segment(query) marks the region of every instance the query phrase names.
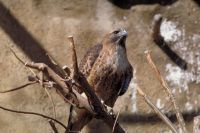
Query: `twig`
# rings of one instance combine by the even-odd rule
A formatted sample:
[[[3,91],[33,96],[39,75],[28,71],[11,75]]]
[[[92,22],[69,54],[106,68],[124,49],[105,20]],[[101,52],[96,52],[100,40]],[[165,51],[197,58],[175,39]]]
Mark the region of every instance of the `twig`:
[[[55,60],[47,53],[46,54],[50,60],[54,65],[59,65],[55,62],[57,61],[53,61]]]
[[[58,131],[53,121],[51,120],[50,119],[49,123],[53,131],[53,133],[58,133]]]
[[[155,112],[167,125],[174,133],[178,133],[177,129],[176,128],[173,124],[166,116],[166,115],[163,114],[151,101],[147,95],[143,92],[141,88],[137,86],[137,88],[136,88],[138,92],[138,94],[144,98],[144,100]]]
[[[54,119],[56,119],[56,113],[55,104],[51,95],[45,86],[44,88],[52,104],[53,109]]]
[[[78,75],[79,69],[78,68],[77,57],[75,47],[74,40],[72,36],[69,36],[68,39],[70,43],[70,46],[72,50],[72,61],[73,65],[72,68],[73,66],[71,77],[72,79],[76,79],[74,78]]]
[[[73,69],[76,69],[74,70],[73,70],[75,74],[79,74],[74,76],[75,80],[81,87],[86,95],[88,99],[88,103],[89,103],[91,109],[92,109],[96,116],[96,118],[100,118],[101,119],[112,129],[114,125],[115,124],[115,127],[113,132],[118,133],[124,133],[124,131],[118,123],[116,121],[116,125],[115,122],[115,118],[114,118],[107,112],[99,99],[87,81],[87,80],[79,70],[78,68],[77,61],[76,53],[74,45],[73,37],[70,37],[70,40],[69,40],[73,46],[73,53],[74,57],[72,61],[73,61]]]
[[[87,96],[90,101],[92,96],[93,101],[92,99],[93,102],[92,105],[97,105],[102,107],[99,108],[100,110],[103,109],[103,106],[98,98],[92,90],[85,77],[80,73],[79,72],[78,64],[77,63],[77,59],[75,47],[74,41],[72,36],[69,36],[68,39],[70,43],[70,45],[72,49],[72,61],[73,67],[72,72],[72,76],[71,76],[73,80],[77,81],[81,86],[84,86],[83,90],[86,94],[86,96]]]
[[[42,118],[46,118],[54,121],[67,130],[67,127],[61,122],[55,119],[45,115],[39,113],[31,112],[23,111],[19,111],[11,109],[6,108],[2,106],[0,106],[1,109],[11,112],[16,113],[25,114],[29,114],[44,117]]]
[[[101,103],[100,101],[87,81],[83,74],[79,73],[77,62],[77,58],[75,54],[76,53],[75,50],[73,39],[71,36],[69,40],[72,42],[73,48],[73,54],[75,55],[73,61],[73,68],[74,73],[72,77],[75,78],[77,83],[78,83],[85,93],[88,99],[85,98],[78,93],[75,89],[71,89],[71,82],[67,82],[63,81],[63,78],[58,75],[55,71],[45,64],[43,63],[25,63],[18,57],[16,55],[13,51],[13,53],[18,60],[26,66],[43,72],[47,78],[52,79],[56,84],[54,88],[55,88],[57,93],[64,99],[64,101],[70,102],[70,100],[73,100],[72,104],[76,105],[76,107],[80,108],[84,108],[94,115],[96,115],[96,118],[102,119],[112,130],[113,127],[115,122],[115,118],[108,113],[105,108]],[[124,131],[119,124],[119,123],[116,122],[115,128],[114,131],[116,133],[124,133]],[[66,75],[62,73],[61,75]]]
[[[24,65],[25,65],[25,62],[18,57],[14,50],[10,47],[8,47],[13,54],[20,62],[21,63]]]
[[[118,119],[119,115],[121,110],[120,110],[117,115],[115,120],[114,125],[112,131],[112,133],[113,133]]]
[[[74,102],[72,103],[74,104],[78,107],[82,108],[83,107],[89,111],[89,112],[94,113],[94,112],[91,108],[89,103],[88,103],[87,99],[83,97],[75,90],[73,90],[73,93],[76,95],[72,95],[69,90],[67,85],[60,76],[55,73],[52,69],[45,64],[41,63],[35,63],[31,62],[33,63],[26,63],[26,66],[31,68],[36,69],[40,71],[43,71],[45,75],[52,79],[53,81],[57,83],[58,87],[57,85],[56,89],[60,96],[63,96],[61,97],[65,99],[64,100],[68,102],[69,100],[65,97],[71,98],[69,99],[73,99]]]
[[[30,85],[32,85],[38,82],[36,81],[32,82],[30,82],[18,87],[11,89],[3,91],[0,91],[0,93],[6,93],[11,92],[22,89]]]
[[[19,62],[25,66],[26,66],[26,63],[27,62],[25,62],[21,59],[20,59],[13,49],[10,47],[8,47],[13,54]],[[34,76],[38,78],[37,75],[38,74],[34,74],[36,73],[31,69],[28,67],[29,70]],[[26,68],[27,68],[27,67],[26,67]]]
[[[149,64],[155,72],[156,75],[161,84],[166,90],[167,91],[172,103],[173,103],[175,110],[178,121],[183,131],[183,132],[187,133],[188,132],[185,126],[185,123],[179,107],[177,103],[176,102],[175,96],[173,95],[172,91],[169,87],[165,80],[164,79],[161,75],[160,72],[154,63],[151,57],[151,55],[149,51],[146,51],[145,54]]]

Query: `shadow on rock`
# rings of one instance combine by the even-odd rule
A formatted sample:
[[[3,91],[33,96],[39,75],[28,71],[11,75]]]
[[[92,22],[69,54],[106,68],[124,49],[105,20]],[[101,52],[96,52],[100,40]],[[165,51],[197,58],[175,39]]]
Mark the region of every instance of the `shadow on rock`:
[[[129,9],[133,6],[135,5],[146,4],[159,4],[164,6],[166,5],[170,5],[177,1],[178,0],[109,0],[110,2],[119,7],[123,9]]]
[[[200,0],[192,0],[195,2],[200,6]]]
[[[18,20],[2,2],[0,0],[0,26],[7,35],[11,38],[15,45],[17,45],[32,61],[37,62],[42,62],[48,65],[53,69],[59,74],[62,75],[61,72],[62,74],[61,70],[57,65],[53,64],[47,53],[40,43],[29,33],[25,26],[22,25]]]

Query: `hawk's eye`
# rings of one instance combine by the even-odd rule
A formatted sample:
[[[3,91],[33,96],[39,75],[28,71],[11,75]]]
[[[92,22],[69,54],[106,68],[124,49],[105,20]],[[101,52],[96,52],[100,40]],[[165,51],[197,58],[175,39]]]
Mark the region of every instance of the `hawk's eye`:
[[[121,31],[117,30],[112,33],[117,34]]]

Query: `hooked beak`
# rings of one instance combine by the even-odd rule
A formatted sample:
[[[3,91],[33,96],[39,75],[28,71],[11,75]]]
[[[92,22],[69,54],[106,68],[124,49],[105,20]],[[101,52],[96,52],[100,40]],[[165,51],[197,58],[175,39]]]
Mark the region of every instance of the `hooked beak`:
[[[118,35],[121,37],[127,37],[128,35],[127,31],[125,29],[121,28],[120,27]]]
[[[117,36],[118,36],[118,43],[121,45],[125,45],[126,37],[127,39],[128,34],[126,30],[122,28],[120,28]]]

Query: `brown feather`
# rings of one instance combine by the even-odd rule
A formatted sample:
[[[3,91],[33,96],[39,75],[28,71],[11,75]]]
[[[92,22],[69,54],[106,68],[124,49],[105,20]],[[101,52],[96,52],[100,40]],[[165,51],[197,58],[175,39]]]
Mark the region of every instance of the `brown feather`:
[[[104,101],[105,104],[111,107],[113,107],[115,102],[117,99],[119,95],[123,95],[126,91],[129,85],[130,81],[132,77],[133,70],[132,67],[127,58],[126,50],[125,45],[126,34],[125,30],[121,29],[108,34],[107,34],[103,40],[102,43],[94,46],[88,51],[87,52],[83,58],[79,66],[80,70],[84,75],[87,78],[88,82],[94,90],[99,99]],[[81,130],[93,117],[90,113],[83,109],[75,109],[76,114],[72,120],[68,125],[70,126],[70,130],[73,131]]]

